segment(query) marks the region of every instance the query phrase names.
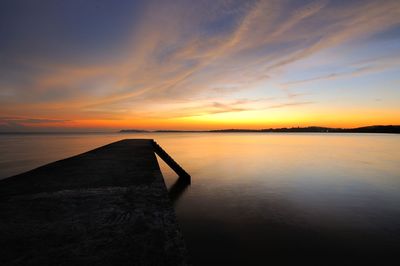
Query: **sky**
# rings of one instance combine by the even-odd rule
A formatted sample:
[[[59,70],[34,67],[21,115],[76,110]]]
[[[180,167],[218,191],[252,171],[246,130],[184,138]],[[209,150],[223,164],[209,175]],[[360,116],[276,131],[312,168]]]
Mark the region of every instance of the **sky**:
[[[54,0],[1,0],[0,5],[0,131],[113,131],[123,129],[166,129],[197,130],[239,128],[252,129],[305,126],[352,127],[382,124],[400,124],[400,1],[396,0],[309,0],[273,0],[175,1]]]

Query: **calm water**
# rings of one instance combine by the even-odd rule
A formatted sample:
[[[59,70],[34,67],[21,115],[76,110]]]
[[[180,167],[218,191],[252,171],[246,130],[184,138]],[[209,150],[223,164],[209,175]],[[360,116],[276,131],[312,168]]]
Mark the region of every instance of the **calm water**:
[[[376,257],[383,259],[397,251],[400,244],[400,135],[368,134],[324,134],[194,133],[144,134],[73,134],[43,135],[0,135],[0,179],[19,173],[52,161],[74,155],[123,138],[153,138],[178,162],[192,175],[192,185],[183,189],[183,194],[173,195],[175,210],[193,261],[196,265],[266,265],[272,261],[305,260],[320,262],[320,257],[324,257],[324,262]],[[176,179],[175,174],[160,160],[161,167],[167,184],[171,189]]]

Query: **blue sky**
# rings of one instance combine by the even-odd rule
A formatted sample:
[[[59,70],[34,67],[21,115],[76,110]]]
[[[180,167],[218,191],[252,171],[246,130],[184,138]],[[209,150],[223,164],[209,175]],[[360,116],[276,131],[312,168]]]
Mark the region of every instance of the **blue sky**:
[[[166,128],[189,129],[202,129],[236,127],[256,128],[312,125],[349,127],[370,124],[400,124],[400,66],[400,2],[388,0],[380,1],[335,1],[331,0],[311,1],[124,1],[14,1],[0,2],[0,131],[71,130],[112,130],[128,127],[150,129]]]

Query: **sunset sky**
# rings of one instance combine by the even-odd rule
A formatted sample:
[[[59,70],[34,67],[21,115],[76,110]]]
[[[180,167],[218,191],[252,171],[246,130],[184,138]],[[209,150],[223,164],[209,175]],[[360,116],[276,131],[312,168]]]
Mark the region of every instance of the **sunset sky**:
[[[0,131],[110,131],[122,129],[183,129],[260,128],[302,126],[352,127],[379,124],[400,124],[400,0],[318,1],[283,0],[269,1],[178,1],[115,1],[47,0],[36,1],[2,0],[0,4]]]

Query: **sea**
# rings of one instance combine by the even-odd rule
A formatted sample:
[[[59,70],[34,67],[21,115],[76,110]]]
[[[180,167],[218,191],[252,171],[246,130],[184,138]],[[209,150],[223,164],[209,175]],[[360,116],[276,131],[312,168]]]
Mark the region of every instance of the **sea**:
[[[377,259],[383,261],[400,250],[400,134],[314,133],[172,133],[94,133],[0,134],[0,180],[57,160],[72,156],[118,140],[130,138],[146,138],[156,140],[192,177],[191,185],[176,187],[177,175],[158,157],[159,162],[191,259],[194,265],[276,265],[280,262],[321,262],[321,266],[333,261],[343,266],[344,262]]]

